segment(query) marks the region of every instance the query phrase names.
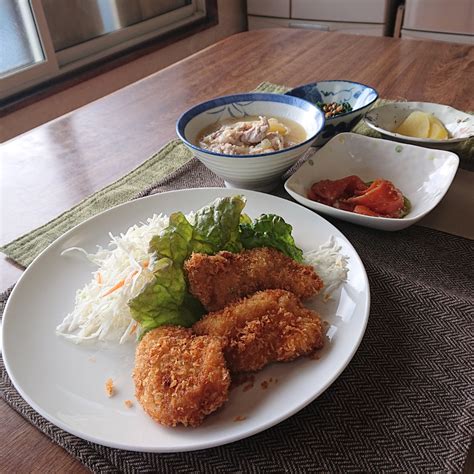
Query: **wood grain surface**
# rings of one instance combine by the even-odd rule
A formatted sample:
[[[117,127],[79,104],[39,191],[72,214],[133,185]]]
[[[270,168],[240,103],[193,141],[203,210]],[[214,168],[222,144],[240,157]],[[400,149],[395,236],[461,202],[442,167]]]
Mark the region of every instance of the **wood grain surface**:
[[[246,32],[230,37],[160,72],[5,143],[1,149],[0,165],[1,221],[0,242],[5,243],[46,222],[72,206],[85,197],[117,179],[144,161],[170,139],[175,137],[175,123],[181,113],[198,102],[224,94],[253,90],[262,80],[293,86],[323,79],[345,79],[365,83],[375,87],[383,98],[439,102],[466,110],[474,110],[472,79],[474,75],[474,47],[437,42],[368,37],[290,29],[277,29]],[[2,472],[17,472],[37,468],[43,472],[84,471],[83,467],[5,405],[0,402]],[[1,290],[18,280],[21,271],[3,257],[0,263]]]

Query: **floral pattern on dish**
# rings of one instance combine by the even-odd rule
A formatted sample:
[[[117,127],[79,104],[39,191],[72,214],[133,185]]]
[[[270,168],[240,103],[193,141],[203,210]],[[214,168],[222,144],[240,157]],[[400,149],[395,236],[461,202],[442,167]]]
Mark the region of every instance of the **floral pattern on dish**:
[[[336,134],[349,131],[378,98],[378,94],[376,90],[369,86],[355,82],[340,80],[328,80],[307,84],[288,91],[287,95],[298,97],[313,103],[347,102],[352,108],[352,110],[326,119],[326,123],[322,133],[313,144],[313,146],[321,146]]]
[[[244,108],[254,103],[254,101],[249,101],[247,102],[237,102],[229,104],[213,110],[207,111],[207,114],[212,115],[219,115],[216,119],[218,121],[223,118],[227,118],[226,115],[232,118],[243,118],[251,115]]]

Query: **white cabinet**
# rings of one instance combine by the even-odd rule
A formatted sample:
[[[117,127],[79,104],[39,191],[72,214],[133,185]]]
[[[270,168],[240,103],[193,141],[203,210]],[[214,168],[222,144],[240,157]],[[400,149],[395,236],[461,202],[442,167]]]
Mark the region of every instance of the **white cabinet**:
[[[330,21],[332,22],[322,21],[290,20],[289,25],[290,28],[301,28],[318,30],[323,31],[336,31],[342,33],[375,36],[383,36],[384,32],[384,26],[381,24],[369,24],[353,22],[338,22]]]
[[[303,19],[333,21],[345,22],[374,23],[383,24],[385,12],[385,0],[292,0],[291,7],[291,17],[295,19]]]
[[[442,41],[454,43],[467,44],[474,45],[474,35],[466,35],[443,33],[428,32],[422,31],[413,30],[405,29],[401,29],[401,37],[405,39],[424,39],[429,40]]]
[[[336,31],[349,34],[357,34],[373,36],[383,36],[383,25],[358,23],[331,22],[319,21],[298,20],[278,18],[252,16],[248,16],[248,26],[249,30],[252,30],[268,28],[276,28],[280,27],[291,28],[310,29],[320,31]]]
[[[248,30],[254,30],[266,28],[274,28],[283,27],[288,28],[290,20],[289,19],[268,17],[253,16],[249,15],[248,18]]]
[[[247,0],[248,14],[248,26],[249,30],[265,28],[285,27],[310,29],[322,31],[336,31],[353,34],[383,36],[386,4],[386,0],[290,0],[252,0]]]
[[[405,5],[405,12],[401,34],[401,38],[418,38],[469,44],[474,44],[474,0],[406,0]]]
[[[247,11],[248,15],[267,16],[274,17],[289,18],[290,14],[290,0],[247,0]]]
[[[405,7],[405,14],[403,24],[403,28],[411,30],[433,32],[467,35],[474,35],[474,0],[406,0]]]

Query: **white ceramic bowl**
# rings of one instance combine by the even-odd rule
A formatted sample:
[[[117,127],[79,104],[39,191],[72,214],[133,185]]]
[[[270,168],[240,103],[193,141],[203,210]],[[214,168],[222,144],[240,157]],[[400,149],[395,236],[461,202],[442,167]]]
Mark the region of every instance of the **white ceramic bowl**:
[[[434,103],[418,102],[395,102],[378,107],[367,112],[364,119],[368,126],[384,135],[397,141],[434,148],[443,149],[450,149],[456,144],[466,140],[474,136],[474,117],[471,115],[449,106]],[[407,118],[409,114],[416,110],[431,114],[438,118],[445,126],[449,133],[449,138],[445,140],[439,140],[411,137],[396,133],[395,131],[400,124]]]
[[[259,93],[249,93],[221,97],[200,104],[185,112],[178,120],[176,128],[178,135],[184,143],[204,165],[216,174],[224,179],[226,186],[261,191],[268,191],[276,186],[280,177],[301,157],[310,146],[324,126],[324,115],[317,107],[302,99],[279,94]],[[197,144],[197,137],[203,129],[216,122],[230,118],[240,118],[262,115],[269,117],[286,118],[295,121],[305,129],[307,138],[301,143],[277,152],[254,155],[227,155],[213,152],[200,148]]]
[[[335,137],[303,164],[285,183],[285,189],[298,202],[318,212],[357,224],[382,230],[393,231],[402,229],[414,224],[436,207],[450,186],[459,164],[458,156],[448,151],[429,149],[412,145],[400,144],[381,139],[370,138],[362,135],[350,133],[342,133]],[[306,196],[312,184],[323,179],[340,179],[350,175],[357,175],[364,181],[370,181],[378,178],[389,179],[411,201],[411,210],[406,217],[399,219],[366,216],[342,210],[310,200]]]
[[[344,80],[327,80],[307,84],[297,87],[287,92],[286,94],[304,99],[314,104],[318,103],[347,102],[351,105],[352,111],[348,112],[326,119],[325,127],[317,139],[313,144],[315,146],[321,146],[338,133],[347,132],[351,130],[360,119],[365,112],[369,110],[378,97],[377,91],[372,87],[356,82]]]

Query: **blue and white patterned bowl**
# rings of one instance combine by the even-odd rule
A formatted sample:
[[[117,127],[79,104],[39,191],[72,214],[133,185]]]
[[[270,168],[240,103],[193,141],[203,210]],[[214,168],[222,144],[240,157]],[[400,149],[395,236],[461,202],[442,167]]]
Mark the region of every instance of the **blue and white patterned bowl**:
[[[279,178],[303,155],[312,144],[324,126],[325,120],[324,115],[319,108],[304,100],[286,95],[266,93],[245,93],[225,96],[207,101],[193,107],[187,111],[178,119],[176,127],[177,134],[183,142],[203,164],[216,174],[223,178],[227,187],[232,187],[262,191],[267,191],[278,185]],[[278,118],[286,118],[298,123],[305,129],[307,138],[303,142],[291,147],[276,152],[253,155],[228,155],[209,151],[201,148],[196,142],[203,129],[219,121],[230,118],[241,118],[260,115]]]
[[[322,132],[313,144],[315,146],[321,146],[338,133],[350,131],[352,128],[377,99],[378,95],[377,91],[371,87],[360,83],[343,80],[328,80],[308,84],[300,86],[289,91],[285,94],[304,99],[314,104],[321,102],[325,103],[338,102],[347,102],[352,106],[352,111],[344,113],[332,118],[326,118],[326,123]]]

